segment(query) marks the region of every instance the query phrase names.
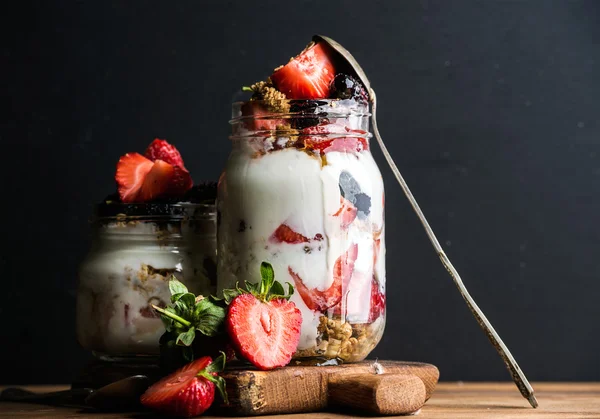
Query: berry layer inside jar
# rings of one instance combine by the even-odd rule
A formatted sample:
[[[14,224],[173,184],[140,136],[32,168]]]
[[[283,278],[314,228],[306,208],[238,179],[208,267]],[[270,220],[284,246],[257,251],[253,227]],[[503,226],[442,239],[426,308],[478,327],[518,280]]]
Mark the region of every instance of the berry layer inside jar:
[[[266,259],[274,266],[276,278],[282,282],[289,281],[297,289],[292,298],[304,316],[297,357],[321,356],[355,361],[364,358],[377,343],[383,333],[385,308],[385,286],[383,202],[383,185],[379,170],[368,149],[368,141],[363,137],[315,138],[301,136],[293,141],[286,137],[245,139],[236,142],[220,186],[219,207],[221,215],[219,223],[219,281],[221,287],[232,286],[237,281],[254,281],[261,262]],[[298,143],[311,145],[310,149],[298,147]]]

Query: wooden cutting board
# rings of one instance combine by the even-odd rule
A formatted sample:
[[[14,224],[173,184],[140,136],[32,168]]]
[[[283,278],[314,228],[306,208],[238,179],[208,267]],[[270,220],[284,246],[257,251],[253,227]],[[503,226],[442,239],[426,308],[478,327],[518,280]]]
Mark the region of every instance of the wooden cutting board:
[[[417,411],[432,394],[439,379],[439,370],[433,365],[424,363],[395,361],[364,361],[359,363],[330,366],[291,366],[271,371],[260,371],[240,368],[226,371],[223,375],[226,381],[229,405],[216,406],[214,411],[222,414],[243,416],[320,411],[333,408],[330,398],[333,388],[339,402],[351,407],[355,400],[357,405],[377,404],[384,407],[380,412],[385,413],[385,406],[390,404],[402,404],[407,413]],[[387,386],[386,391],[370,392],[370,388],[383,387]],[[344,382],[347,377],[355,382]],[[351,395],[354,390],[356,399]]]

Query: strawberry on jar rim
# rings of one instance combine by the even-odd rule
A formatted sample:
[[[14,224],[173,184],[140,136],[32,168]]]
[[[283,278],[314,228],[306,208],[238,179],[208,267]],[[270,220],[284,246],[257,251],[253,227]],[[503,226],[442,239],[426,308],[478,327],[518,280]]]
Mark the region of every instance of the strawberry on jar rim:
[[[330,86],[335,76],[335,69],[332,61],[328,55],[326,48],[322,43],[312,43],[300,53],[300,54],[292,59],[285,65],[277,69],[270,77],[277,89],[281,92],[285,94],[288,99],[311,99],[328,98],[330,94]]]
[[[148,202],[161,198],[181,196],[193,186],[193,181],[190,174],[184,166],[180,155],[176,148],[164,140],[155,139],[146,151],[146,157],[138,153],[128,153],[121,157],[117,165],[115,177],[121,201],[125,203]]]

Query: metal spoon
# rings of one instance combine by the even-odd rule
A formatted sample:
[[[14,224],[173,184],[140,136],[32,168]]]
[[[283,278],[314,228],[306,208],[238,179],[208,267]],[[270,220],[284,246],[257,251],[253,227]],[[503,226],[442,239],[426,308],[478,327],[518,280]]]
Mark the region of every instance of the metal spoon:
[[[8,388],[0,393],[0,401],[7,401],[42,404],[58,406],[69,406],[90,407],[103,410],[112,409],[120,409],[138,406],[140,397],[149,386],[150,382],[149,378],[143,375],[136,375],[119,380],[95,390],[88,388],[74,388],[61,391],[42,393],[36,393],[20,388]]]
[[[331,38],[321,35],[314,35],[313,41],[326,43],[341,56],[354,71],[367,90],[372,106],[372,118],[374,135],[392,171],[423,226],[429,238],[443,265],[449,273],[458,289],[475,318],[505,363],[514,381],[522,395],[528,400],[532,407],[537,408],[538,404],[532,387],[509,350],[482,311],[471,297],[458,273],[443,250],[440,244],[408,186],[388,151],[382,139],[377,126],[376,117],[376,96],[365,73],[351,53]]]
[[[140,397],[147,389],[150,385],[150,379],[144,375],[135,375],[114,382],[102,387],[88,395],[85,400],[85,404],[90,407],[101,410],[110,410],[130,408],[139,406]]]

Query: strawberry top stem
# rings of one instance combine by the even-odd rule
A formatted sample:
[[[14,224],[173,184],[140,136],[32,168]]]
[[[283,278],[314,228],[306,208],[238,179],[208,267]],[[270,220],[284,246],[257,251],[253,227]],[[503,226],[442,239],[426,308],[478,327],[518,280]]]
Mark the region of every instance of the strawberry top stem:
[[[155,310],[168,317],[178,322],[187,327],[191,326],[191,322],[190,322],[175,314],[171,312],[165,310],[160,307],[153,304],[152,306]]]

